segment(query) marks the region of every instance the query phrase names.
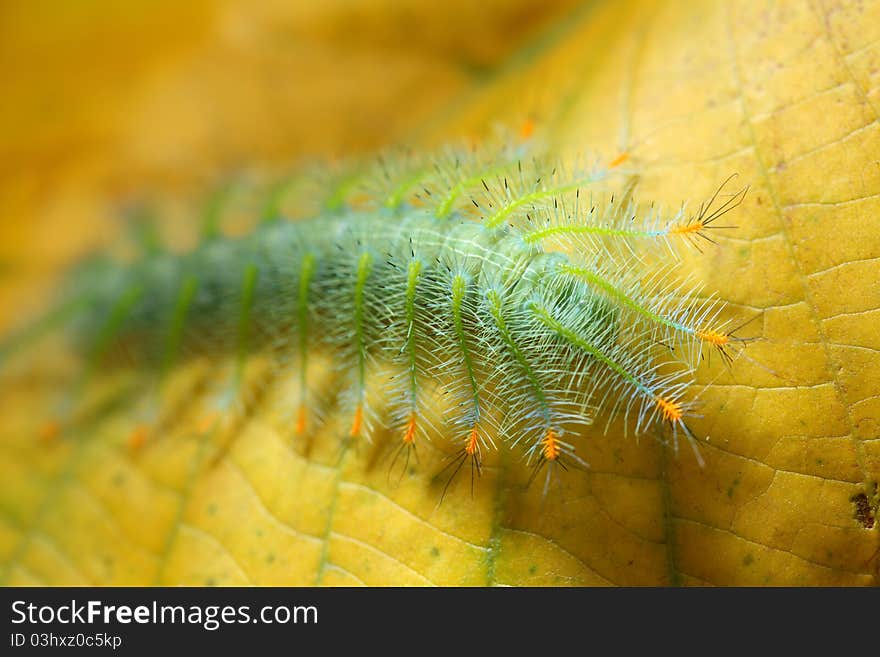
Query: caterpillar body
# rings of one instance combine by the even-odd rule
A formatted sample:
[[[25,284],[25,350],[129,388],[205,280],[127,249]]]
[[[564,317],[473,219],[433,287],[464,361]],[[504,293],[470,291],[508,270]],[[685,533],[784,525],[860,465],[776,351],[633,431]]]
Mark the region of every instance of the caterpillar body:
[[[195,250],[182,255],[153,248],[133,263],[95,261],[73,277],[64,296],[68,329],[84,361],[84,379],[111,362],[109,354],[124,348],[126,364],[139,363],[151,383],[160,379],[186,357],[231,355],[237,363],[231,381],[216,403],[220,413],[236,398],[245,362],[256,353],[270,353],[277,369],[295,371],[301,382],[292,414],[293,434],[304,434],[314,417],[309,371],[318,350],[331,354],[344,381],[339,405],[348,418],[345,440],[369,439],[379,419],[367,396],[372,387],[383,386],[400,449],[410,449],[430,434],[432,394],[439,382],[446,395],[443,431],[459,446],[450,463],[454,474],[467,460],[478,473],[484,453],[503,443],[521,451],[536,472],[548,464],[580,463],[570,438],[576,426],[623,412],[637,435],[656,425],[668,426],[676,446],[680,432],[697,448],[686,420],[691,412],[695,364],[707,345],[729,359],[737,338],[721,318],[722,304],[674,278],[675,258],[652,268],[651,263],[683,241],[705,238],[714,221],[741,201],[746,190],[711,199],[692,214],[664,212],[635,202],[632,180],[617,197],[599,192],[611,169],[571,170],[525,154],[519,147],[486,156],[452,154],[406,163],[392,173],[383,160],[367,202],[345,201],[348,182],[327,194],[322,211],[307,220],[285,221],[274,200],[257,228],[242,238],[223,237],[212,223]],[[369,375],[375,361],[391,366],[395,375],[375,382]]]

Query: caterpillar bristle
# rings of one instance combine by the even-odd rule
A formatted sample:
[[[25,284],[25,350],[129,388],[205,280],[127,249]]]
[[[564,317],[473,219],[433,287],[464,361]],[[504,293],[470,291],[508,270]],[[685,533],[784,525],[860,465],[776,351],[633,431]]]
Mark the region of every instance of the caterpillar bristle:
[[[727,227],[715,223],[742,203],[748,188],[724,194],[729,178],[691,216],[637,200],[638,177],[620,167],[630,156],[625,151],[604,165],[566,164],[536,150],[534,127],[526,123],[518,133],[478,146],[453,146],[432,155],[412,150],[389,151],[375,159],[336,166],[316,175],[287,172],[273,179],[224,184],[210,195],[197,219],[198,246],[183,254],[164,248],[153,219],[147,213],[132,219],[142,246],[133,262],[115,263],[97,258],[74,275],[60,308],[23,335],[37,336],[65,324],[82,356],[81,375],[70,387],[68,408],[81,405],[77,391],[109,367],[138,368],[145,401],[126,440],[133,453],[159,438],[165,425],[159,391],[170,373],[191,359],[228,360],[222,377],[208,392],[201,430],[212,434],[246,413],[255,391],[244,373],[254,358],[270,363],[260,386],[290,385],[280,398],[287,434],[299,441],[316,432],[328,407],[336,405],[342,447],[372,441],[379,427],[392,429],[388,478],[402,464],[401,479],[421,444],[442,433],[453,446],[441,499],[468,462],[472,491],[487,455],[500,449],[519,450],[534,479],[546,469],[545,494],[553,471],[589,467],[574,449],[581,428],[623,416],[627,429],[640,436],[653,426],[665,426],[675,447],[682,432],[701,461],[688,421],[696,415],[690,387],[705,352],[716,351],[727,368],[750,339],[735,334],[746,325],[723,319],[724,305],[692,278],[680,276],[679,246],[716,242],[706,232]],[[321,358],[333,359],[336,393],[328,402],[313,382]],[[68,432],[74,412],[43,424],[46,441]],[[234,236],[225,221],[236,213],[252,220],[247,234]],[[313,218],[294,222],[292,206],[315,208]],[[28,341],[19,336],[3,345],[3,356],[22,349]],[[382,363],[394,372],[377,380]]]

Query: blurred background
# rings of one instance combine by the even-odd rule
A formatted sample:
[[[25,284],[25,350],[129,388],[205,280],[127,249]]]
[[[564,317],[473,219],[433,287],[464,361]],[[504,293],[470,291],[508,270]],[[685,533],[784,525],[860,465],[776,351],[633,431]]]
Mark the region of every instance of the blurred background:
[[[225,172],[243,168],[294,163],[306,155],[326,160],[396,142],[417,143],[439,127],[450,113],[451,106],[494,75],[525,42],[536,40],[574,5],[574,0],[469,2],[465,0],[437,3],[424,0],[332,0],[326,2],[266,0],[116,1],[7,0],[0,5],[0,68],[3,72],[0,135],[0,274],[17,272],[13,287],[82,255],[105,231],[93,229],[113,208],[96,207],[115,198],[205,187]],[[31,289],[11,290],[4,284],[3,307],[18,306],[34,296]]]

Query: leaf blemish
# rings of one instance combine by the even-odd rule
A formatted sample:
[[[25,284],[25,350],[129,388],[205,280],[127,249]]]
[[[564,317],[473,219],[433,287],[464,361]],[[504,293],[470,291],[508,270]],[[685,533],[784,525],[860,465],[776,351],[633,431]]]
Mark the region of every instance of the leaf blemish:
[[[862,492],[850,498],[854,506],[854,518],[866,529],[870,529],[874,528],[876,519],[874,510],[871,506],[866,494]]]

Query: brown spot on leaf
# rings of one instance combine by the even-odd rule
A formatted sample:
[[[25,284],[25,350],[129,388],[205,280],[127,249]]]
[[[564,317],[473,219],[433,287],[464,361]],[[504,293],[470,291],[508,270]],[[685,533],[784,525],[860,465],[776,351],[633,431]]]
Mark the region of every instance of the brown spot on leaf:
[[[871,506],[865,493],[859,493],[851,498],[855,508],[854,518],[865,528],[872,529],[875,524],[875,516],[874,511]]]

